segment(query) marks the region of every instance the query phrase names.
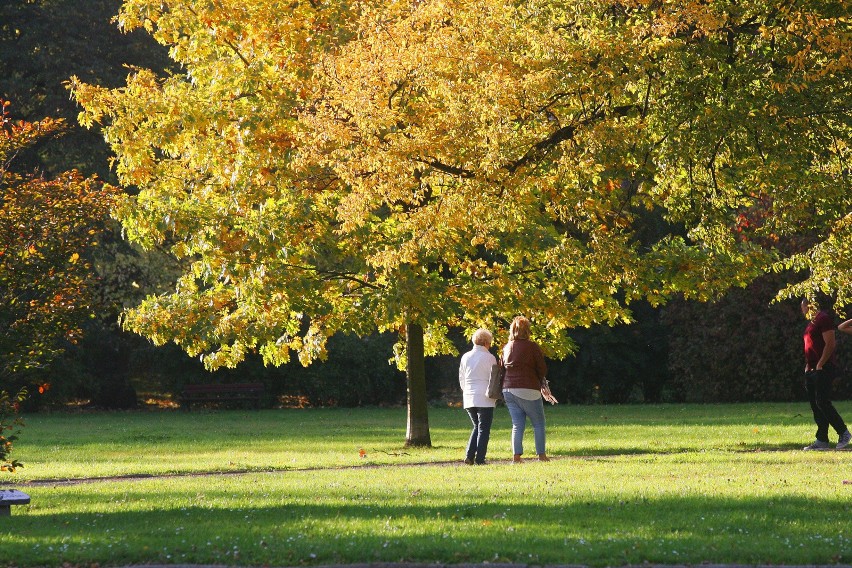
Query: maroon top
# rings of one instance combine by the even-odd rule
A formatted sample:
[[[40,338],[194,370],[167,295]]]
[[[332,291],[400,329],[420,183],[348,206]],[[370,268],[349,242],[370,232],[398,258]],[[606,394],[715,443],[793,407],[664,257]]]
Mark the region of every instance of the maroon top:
[[[834,321],[831,315],[825,311],[820,311],[807,326],[804,333],[804,351],[807,365],[811,368],[815,368],[823,354],[825,346],[824,333],[835,329]],[[836,358],[836,351],[831,357],[829,362],[834,362]]]
[[[505,388],[526,388],[539,390],[546,376],[547,368],[541,348],[531,340],[525,339],[516,339],[508,343],[504,348],[503,352],[504,356],[503,360],[506,370],[503,386]]]

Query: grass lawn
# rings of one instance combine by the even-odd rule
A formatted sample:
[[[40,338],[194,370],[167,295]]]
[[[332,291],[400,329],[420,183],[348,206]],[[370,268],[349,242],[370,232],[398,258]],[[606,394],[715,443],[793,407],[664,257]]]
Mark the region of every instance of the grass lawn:
[[[490,448],[491,465],[477,468],[460,464],[468,432],[467,416],[462,409],[434,408],[430,410],[432,449],[403,449],[405,409],[148,412],[31,415],[13,454],[26,465],[15,474],[0,476],[0,488],[16,487],[32,495],[32,505],[13,508],[12,517],[0,517],[0,566],[114,566],[129,563],[184,563],[252,566],[411,561],[422,562],[620,565],[641,563],[852,564],[852,483],[852,452],[802,452],[800,448],[811,441],[813,428],[806,402],[793,404],[548,407],[548,451],[555,459],[549,463],[509,464],[510,421],[504,406],[497,410]],[[852,403],[839,403],[841,413],[852,418]],[[531,429],[525,442],[532,451]]]

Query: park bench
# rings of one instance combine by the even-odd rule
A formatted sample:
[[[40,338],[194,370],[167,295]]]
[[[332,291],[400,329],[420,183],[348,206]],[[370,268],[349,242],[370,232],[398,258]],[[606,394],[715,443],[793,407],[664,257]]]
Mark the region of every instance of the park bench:
[[[18,490],[0,490],[0,516],[11,516],[11,505],[24,505],[30,503],[30,496]]]
[[[265,389],[264,383],[231,383],[227,384],[218,383],[214,384],[189,384],[185,385],[180,397],[180,405],[188,411],[193,403],[249,402],[253,404],[254,408],[260,408]]]

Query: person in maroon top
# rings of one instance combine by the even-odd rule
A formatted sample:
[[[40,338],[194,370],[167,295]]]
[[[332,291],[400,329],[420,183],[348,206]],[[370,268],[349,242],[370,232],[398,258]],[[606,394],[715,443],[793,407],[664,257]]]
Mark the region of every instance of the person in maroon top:
[[[511,323],[508,343],[503,348],[502,364],[505,369],[503,384],[504,401],[512,419],[512,434],[513,462],[522,462],[523,440],[527,417],[533,426],[536,451],[540,461],[549,461],[545,448],[545,420],[543,406],[543,399],[553,404],[558,403],[550,391],[546,377],[547,369],[542,349],[530,339],[531,327],[530,321],[522,316],[517,316]]]
[[[806,450],[831,449],[828,434],[830,425],[835,430],[840,438],[835,448],[842,449],[848,446],[852,437],[843,419],[831,402],[832,384],[836,375],[835,329],[834,318],[828,311],[820,309],[819,304],[812,300],[802,299],[801,311],[809,321],[803,336],[804,344],[806,386],[817,429],[815,441],[803,449]]]

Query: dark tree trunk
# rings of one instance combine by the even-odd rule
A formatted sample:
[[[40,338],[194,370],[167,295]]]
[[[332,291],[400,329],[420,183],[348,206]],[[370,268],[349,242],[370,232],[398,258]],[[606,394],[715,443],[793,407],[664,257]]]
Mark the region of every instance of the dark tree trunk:
[[[425,373],[424,334],[422,326],[415,324],[407,324],[406,329],[407,377],[407,402],[408,412],[406,442],[406,447],[414,446],[431,447],[431,441],[429,429],[428,412]]]

